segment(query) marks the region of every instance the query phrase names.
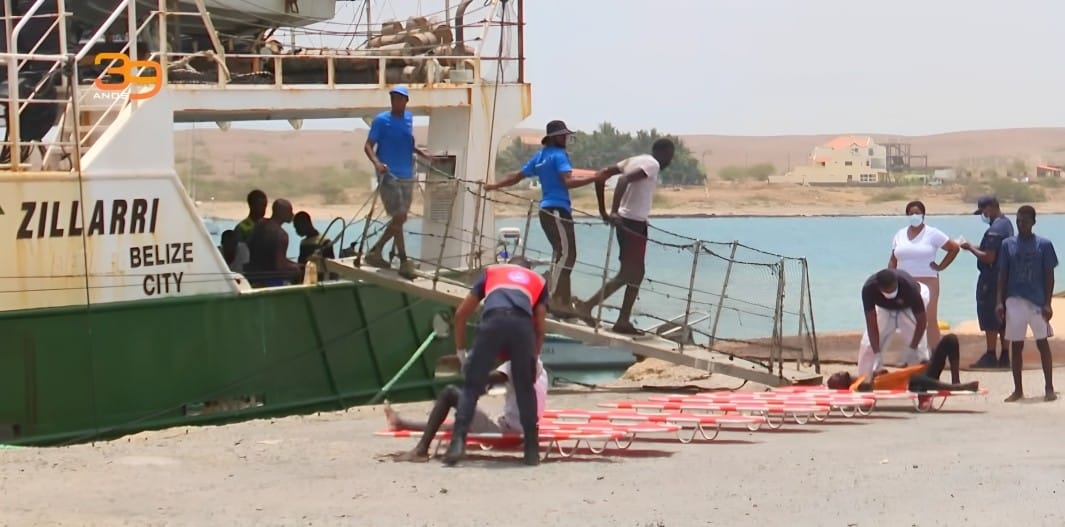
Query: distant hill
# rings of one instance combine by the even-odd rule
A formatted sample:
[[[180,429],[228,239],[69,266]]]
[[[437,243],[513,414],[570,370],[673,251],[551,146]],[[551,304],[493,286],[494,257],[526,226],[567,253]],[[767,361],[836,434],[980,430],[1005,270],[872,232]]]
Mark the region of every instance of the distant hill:
[[[362,151],[366,130],[340,131],[270,131],[232,130],[224,132],[215,127],[176,132],[175,153],[180,171],[186,179],[191,173],[198,189],[230,198],[240,189],[266,182],[287,187],[298,193],[303,185],[317,179],[317,185],[346,188],[356,181],[368,182],[370,167]],[[911,137],[870,133],[878,141],[910,142],[912,155],[927,155],[931,166],[985,166],[1004,165],[1017,158],[1031,165],[1038,163],[1065,163],[1065,127],[970,131]],[[805,163],[811,149],[831,139],[833,135],[753,136],[688,135],[680,137],[708,170],[712,180],[723,166],[771,162],[781,173],[788,167]],[[514,137],[526,137],[534,141],[543,132],[531,129],[516,129],[502,143],[507,146]],[[427,129],[420,128],[415,131],[418,142],[425,142]]]

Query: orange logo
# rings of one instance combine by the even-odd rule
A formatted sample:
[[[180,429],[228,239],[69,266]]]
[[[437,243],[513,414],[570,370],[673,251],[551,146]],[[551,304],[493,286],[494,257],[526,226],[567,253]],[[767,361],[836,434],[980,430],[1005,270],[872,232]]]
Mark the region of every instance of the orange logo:
[[[146,92],[129,92],[129,98],[133,100],[145,99],[153,96],[159,92],[162,86],[162,72],[160,63],[153,61],[131,60],[129,56],[123,53],[117,53],[107,52],[96,55],[94,62],[97,66],[106,61],[118,61],[117,65],[110,66],[103,74],[108,75],[117,75],[122,77],[122,81],[117,83],[104,83],[101,78],[95,79],[94,86],[100,90],[119,91],[125,91],[132,84],[151,84],[153,88]],[[134,76],[132,70],[137,67],[144,68],[150,68],[154,73],[149,76]]]

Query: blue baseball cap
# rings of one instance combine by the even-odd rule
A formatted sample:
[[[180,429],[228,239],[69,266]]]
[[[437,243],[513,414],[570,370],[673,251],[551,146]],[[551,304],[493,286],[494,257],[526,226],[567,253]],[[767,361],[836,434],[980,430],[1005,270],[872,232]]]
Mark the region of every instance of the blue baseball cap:
[[[994,205],[1000,205],[996,197],[988,195],[980,197],[977,202],[977,208],[972,214],[982,214],[984,209],[989,206]]]
[[[402,85],[397,85],[390,90],[389,94],[398,94],[403,96],[409,99],[409,92],[407,87]]]

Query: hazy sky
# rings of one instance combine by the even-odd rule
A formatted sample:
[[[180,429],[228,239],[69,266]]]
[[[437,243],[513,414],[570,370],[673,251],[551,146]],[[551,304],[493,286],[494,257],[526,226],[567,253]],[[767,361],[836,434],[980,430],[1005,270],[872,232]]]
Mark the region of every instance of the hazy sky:
[[[664,132],[757,135],[868,132],[918,135],[969,129],[1065,126],[1065,0],[866,0],[526,0],[527,77],[533,84],[533,116],[520,126],[542,127],[547,120],[561,117],[574,128],[587,129],[607,120],[626,130],[655,127]],[[419,9],[424,13],[439,10],[444,1],[374,0],[372,11],[402,17]],[[353,19],[357,2],[339,4],[337,22]],[[337,127],[337,123],[307,121],[307,128]]]

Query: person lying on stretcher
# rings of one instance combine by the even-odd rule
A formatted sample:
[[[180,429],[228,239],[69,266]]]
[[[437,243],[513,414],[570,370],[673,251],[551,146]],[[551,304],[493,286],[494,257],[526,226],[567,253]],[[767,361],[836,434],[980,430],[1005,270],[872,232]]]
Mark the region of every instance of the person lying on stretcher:
[[[445,420],[452,409],[458,406],[461,388],[455,385],[448,385],[439,394],[426,422],[403,419],[392,409],[387,401],[384,404],[384,411],[390,430],[409,430],[422,431],[422,436],[413,450],[393,456],[396,461],[426,462],[429,458],[429,447],[438,431],[450,431],[453,425]],[[522,429],[516,395],[512,384],[509,379],[510,360],[500,365],[489,377],[489,385],[505,384],[504,409],[502,414],[493,419],[479,408],[476,409],[469,433],[507,433],[522,434]],[[536,358],[536,369],[537,375],[534,384],[537,406],[537,418],[542,417],[545,408],[548,385],[547,375],[539,358]]]
[[[943,336],[927,363],[911,366],[891,372],[882,370],[874,375],[872,380],[868,380],[863,376],[853,378],[849,372],[839,372],[830,376],[826,384],[829,389],[848,389],[852,391],[889,390],[907,390],[913,392],[925,392],[938,390],[957,391],[977,391],[980,385],[977,381],[961,384],[959,377],[959,341],[957,336],[953,333]],[[940,382],[939,378],[949,359],[950,364],[952,383]]]

